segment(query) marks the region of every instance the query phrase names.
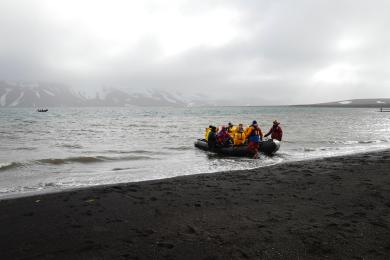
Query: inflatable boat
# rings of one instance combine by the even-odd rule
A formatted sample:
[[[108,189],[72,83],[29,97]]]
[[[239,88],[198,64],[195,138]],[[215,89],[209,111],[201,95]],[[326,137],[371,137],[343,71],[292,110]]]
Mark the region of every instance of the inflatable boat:
[[[195,141],[194,145],[198,148],[205,151],[208,151],[229,156],[251,157],[255,154],[254,153],[248,150],[248,146],[246,145],[233,146],[223,147],[217,147],[210,151],[207,141],[204,139],[199,139]],[[261,142],[260,147],[260,152],[267,155],[271,155],[278,151],[280,147],[280,141],[271,139]]]

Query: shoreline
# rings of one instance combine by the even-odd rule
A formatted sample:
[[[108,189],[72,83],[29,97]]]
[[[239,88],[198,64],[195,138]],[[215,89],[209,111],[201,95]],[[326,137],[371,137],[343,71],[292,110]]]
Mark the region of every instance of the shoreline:
[[[5,259],[91,259],[279,259],[386,259],[390,253],[390,150],[285,163],[255,169],[192,175],[149,181],[88,187],[69,191],[0,200],[0,229],[0,254]]]
[[[177,176],[158,179],[143,180],[139,181],[127,182],[123,182],[107,184],[90,185],[78,187],[65,188],[59,189],[49,189],[37,191],[33,191],[20,193],[13,193],[2,196],[0,194],[0,201],[5,200],[19,199],[29,197],[61,193],[66,192],[73,192],[86,189],[104,188],[119,185],[125,185],[145,183],[159,181],[170,180],[178,178],[195,176],[200,175],[205,175],[222,174],[228,172],[232,173],[235,172],[258,170],[265,168],[280,166],[286,164],[293,164],[302,162],[319,161],[334,158],[336,159],[339,158],[354,156],[358,156],[368,154],[372,154],[390,151],[390,147],[388,147],[378,149],[366,151],[357,151],[350,153],[342,155],[319,157],[305,158],[292,161],[284,161],[269,165],[254,168],[244,169],[225,171],[221,171],[201,173]]]

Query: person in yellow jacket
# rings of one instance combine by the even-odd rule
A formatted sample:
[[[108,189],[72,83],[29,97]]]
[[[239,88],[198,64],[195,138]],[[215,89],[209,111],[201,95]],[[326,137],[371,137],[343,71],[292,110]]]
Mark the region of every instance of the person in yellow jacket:
[[[228,131],[228,133],[233,137],[234,135],[235,130],[236,132],[236,127],[230,122],[229,122],[227,127]]]
[[[245,143],[246,137],[244,131],[242,123],[241,125],[240,123],[237,129],[234,134],[233,141],[234,141],[234,145],[241,145]]]

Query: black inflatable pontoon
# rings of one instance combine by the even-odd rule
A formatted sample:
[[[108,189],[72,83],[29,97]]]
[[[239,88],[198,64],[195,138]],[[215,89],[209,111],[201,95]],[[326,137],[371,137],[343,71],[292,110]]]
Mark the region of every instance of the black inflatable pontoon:
[[[251,157],[254,155],[253,152],[249,151],[247,145],[242,145],[238,146],[218,147],[217,147],[210,152],[212,152],[229,156]],[[273,140],[272,139],[261,142],[260,148],[260,152],[261,152],[267,155],[271,155],[275,153],[280,147],[280,142],[277,140]],[[199,139],[193,144],[198,148],[206,151],[210,151],[207,141],[204,139]]]

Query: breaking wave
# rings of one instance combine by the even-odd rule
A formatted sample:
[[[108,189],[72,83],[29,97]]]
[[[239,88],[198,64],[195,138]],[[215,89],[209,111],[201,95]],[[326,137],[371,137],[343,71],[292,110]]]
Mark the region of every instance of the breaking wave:
[[[351,145],[362,144],[371,144],[388,143],[389,141],[390,140],[383,139],[381,140],[351,140],[335,141],[331,141],[328,143],[333,144]]]
[[[126,161],[145,160],[156,159],[148,156],[138,155],[140,156],[134,155],[129,155],[127,156],[112,157],[104,156],[80,156],[76,157],[58,158],[48,158],[31,161],[25,162],[18,162],[0,163],[0,171],[4,171],[14,169],[21,167],[32,166],[37,164],[40,165],[59,165],[75,163],[80,163],[82,164],[95,163],[113,161]]]
[[[155,152],[144,150],[107,150],[104,152],[108,153],[112,153],[125,154],[153,154],[157,152]]]
[[[152,157],[146,156],[138,156],[134,155],[130,156],[131,155],[127,156],[112,157],[104,156],[84,156],[63,158],[52,158],[37,160],[38,163],[45,164],[52,164],[57,165],[61,164],[74,163],[93,163],[109,161],[127,161],[140,160],[144,160],[153,159]]]
[[[3,171],[8,170],[22,166],[22,164],[17,162],[12,162],[8,163],[0,163],[0,171]]]
[[[38,148],[34,147],[18,147],[13,150],[27,150],[28,151],[35,150]]]
[[[58,144],[55,146],[60,147],[75,149],[82,149],[83,147],[82,145],[76,144]]]
[[[165,149],[177,151],[184,151],[191,150],[194,148],[191,146],[181,146],[177,147],[164,147]]]
[[[50,164],[57,165],[75,162],[80,163],[91,163],[103,161],[103,160],[97,157],[87,157],[89,156],[84,157],[80,156],[82,157],[71,157],[62,159],[60,158],[54,158],[42,159],[35,161],[41,164]]]

